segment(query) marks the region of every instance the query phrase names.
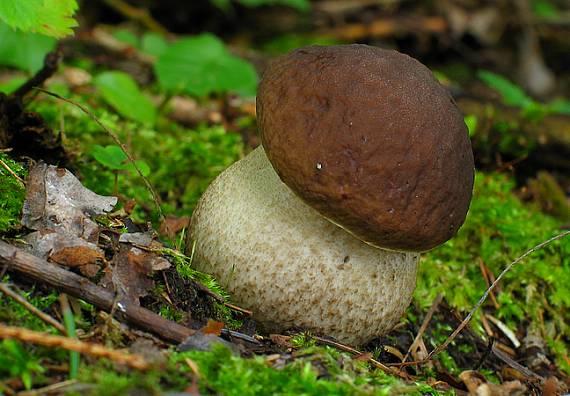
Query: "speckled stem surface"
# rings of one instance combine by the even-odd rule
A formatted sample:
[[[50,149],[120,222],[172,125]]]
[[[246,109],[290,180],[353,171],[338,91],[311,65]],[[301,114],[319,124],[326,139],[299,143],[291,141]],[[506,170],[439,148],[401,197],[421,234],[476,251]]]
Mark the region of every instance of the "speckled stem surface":
[[[410,301],[415,285],[419,254],[410,252],[391,252],[367,245],[325,219],[304,203],[282,183],[260,147],[222,173],[210,186],[201,199],[192,218],[190,236],[195,243],[195,265],[197,269],[213,274],[240,305],[254,312],[254,318],[261,322],[268,331],[280,331],[294,327],[306,328],[351,344],[360,344],[387,332],[397,323]]]

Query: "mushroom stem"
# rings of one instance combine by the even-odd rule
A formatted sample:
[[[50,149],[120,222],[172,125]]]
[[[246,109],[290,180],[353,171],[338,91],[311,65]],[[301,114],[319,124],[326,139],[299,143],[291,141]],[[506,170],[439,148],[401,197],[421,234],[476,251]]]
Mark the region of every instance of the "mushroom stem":
[[[268,331],[280,331],[294,327],[304,328],[334,337],[343,343],[360,344],[387,332],[397,323],[410,301],[415,285],[419,253],[388,251],[370,246],[328,221],[294,194],[278,177],[267,158],[261,146],[230,167],[212,183],[202,197],[193,215],[189,237],[195,242],[195,264],[198,269],[213,274],[241,306],[252,310],[255,318],[263,324]]]

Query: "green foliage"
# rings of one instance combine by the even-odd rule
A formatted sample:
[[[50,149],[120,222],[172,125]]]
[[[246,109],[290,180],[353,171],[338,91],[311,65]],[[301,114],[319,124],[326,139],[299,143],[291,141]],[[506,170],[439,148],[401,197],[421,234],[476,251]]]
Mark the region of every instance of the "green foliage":
[[[129,161],[127,156],[119,146],[113,145],[105,146],[95,145],[91,155],[101,164],[114,171],[123,170],[131,172],[131,174],[136,175],[136,170],[134,165]],[[135,161],[135,163],[144,176],[148,176],[150,172],[149,166],[143,161],[139,160]]]
[[[0,85],[0,92],[1,92],[8,95],[12,93],[23,84],[26,80],[25,78],[20,76],[16,76],[6,81],[1,84]]]
[[[161,55],[168,48],[168,44],[164,38],[160,34],[152,32],[146,32],[140,37],[129,30],[125,29],[119,29],[114,32],[113,36],[120,41],[149,55],[157,57]]]
[[[95,114],[111,129],[118,132],[124,142],[128,133],[132,135],[131,153],[145,162],[152,171],[148,176],[155,189],[163,198],[163,210],[167,213],[175,212],[180,215],[190,215],[197,201],[212,180],[225,168],[241,157],[243,145],[239,134],[225,132],[221,127],[201,127],[196,130],[188,130],[171,123],[160,133],[155,130],[142,128],[134,123],[122,123],[113,115],[99,108]],[[110,142],[109,138],[103,134],[95,123],[71,109],[71,114],[66,119],[68,123],[67,137],[77,137],[81,146],[77,150],[88,151],[96,144]],[[101,194],[113,194],[115,189],[115,176],[113,172],[103,172],[98,162],[89,162],[87,158],[82,158],[80,166],[86,186]],[[128,177],[121,180],[121,193],[126,196],[135,198],[140,202],[152,207],[152,198],[149,192],[136,177]],[[56,121],[59,113],[51,114],[44,112]],[[144,214],[140,219],[148,220],[148,214]]]
[[[279,5],[291,7],[303,12],[310,11],[311,5],[309,0],[235,0],[244,6],[251,7],[270,6],[275,5]],[[225,11],[231,10],[231,0],[211,0],[212,3],[219,8]]]
[[[475,134],[477,127],[478,120],[476,115],[471,114],[464,116],[464,121],[468,129],[469,136],[471,137]]]
[[[94,84],[100,91],[103,99],[120,114],[126,118],[151,126],[154,125],[156,118],[156,110],[154,105],[140,90],[137,84],[130,75],[120,71],[108,71],[100,74],[93,80]]]
[[[44,57],[47,53],[55,48],[56,41],[52,38],[37,34],[25,33],[13,30],[6,25],[0,22],[0,64],[15,67],[33,74],[42,67]]]
[[[13,377],[19,377],[27,390],[32,388],[34,376],[45,371],[39,360],[27,352],[18,341],[8,339],[0,341],[0,378]]]
[[[510,262],[530,248],[557,233],[561,223],[535,209],[524,205],[511,193],[514,183],[504,175],[479,173],[476,177],[474,196],[467,219],[457,236],[439,248],[426,254],[420,267],[415,299],[426,310],[438,293],[442,293],[451,305],[461,311],[466,312],[475,304],[486,289],[486,283],[481,275],[478,262],[482,260],[496,276]],[[522,320],[530,319],[529,328],[540,333],[550,344],[563,340],[553,352],[559,357],[558,363],[568,371],[569,367],[562,357],[569,352],[564,345],[570,337],[570,237],[552,244],[528,257],[506,274],[497,297],[500,307],[495,314],[514,330]]]
[[[512,106],[524,108],[532,104],[533,100],[529,97],[526,94],[521,88],[505,78],[497,74],[484,70],[478,71],[478,77],[490,87],[496,90],[500,93],[505,104]]]
[[[148,32],[143,35],[141,40],[140,47],[141,51],[149,55],[157,57],[161,56],[168,48],[168,44],[164,38],[160,35],[152,32]]]
[[[2,0],[0,3],[0,19],[13,28],[19,29],[24,32],[32,32],[58,38],[73,34],[72,28],[78,25],[73,16],[78,7],[76,0]]]
[[[22,208],[25,197],[25,190],[21,183],[11,174],[5,168],[0,165],[0,232],[4,232],[20,223],[20,212]],[[21,165],[10,159],[6,154],[0,153],[0,159],[15,173],[24,179],[27,173]]]
[[[68,304],[66,305],[62,304],[63,316],[66,333],[68,337],[76,339],[77,337],[76,331],[75,320],[73,313]],[[77,378],[80,360],[80,356],[79,352],[75,351],[69,351],[69,367],[69,379],[75,379]]]
[[[558,9],[551,1],[545,0],[532,0],[531,3],[532,10],[535,15],[542,18],[549,18],[556,17],[561,13]]]
[[[484,70],[480,70],[477,74],[480,79],[500,94],[504,103],[510,106],[518,107],[523,110],[523,116],[532,121],[537,121],[541,119],[547,114],[551,113],[570,114],[570,102],[559,99],[546,104],[543,104],[535,101],[526,94],[523,89],[518,86],[507,79],[497,74]]]
[[[300,333],[291,337],[290,342],[293,347],[298,348],[304,348],[313,347],[316,345],[315,341],[311,336],[310,334],[306,333]]]
[[[258,79],[255,69],[251,64],[231,54],[220,39],[210,34],[203,34],[198,36],[185,38],[170,45],[160,56],[155,64],[155,71],[161,88],[169,92],[183,92],[195,96],[202,97],[212,93],[234,92],[243,95],[254,96]]]

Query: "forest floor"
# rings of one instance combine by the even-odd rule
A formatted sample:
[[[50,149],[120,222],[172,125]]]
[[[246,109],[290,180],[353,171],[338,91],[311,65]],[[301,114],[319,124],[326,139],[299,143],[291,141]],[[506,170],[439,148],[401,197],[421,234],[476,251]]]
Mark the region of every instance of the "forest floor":
[[[396,1],[388,8],[357,0],[343,8],[326,1],[315,2],[310,10],[278,7],[247,8],[239,4],[229,15],[209,4],[183,16],[197,22],[189,32],[170,20],[172,9],[158,7],[144,18],[110,0],[107,6],[84,6],[76,36],[59,41],[13,30],[0,24],[0,203],[0,394],[119,394],[240,394],[422,394],[559,395],[570,389],[570,121],[568,43],[563,10],[553,16],[542,8],[533,8],[532,21],[514,22],[500,6],[462,8],[461,2],[441,8]],[[213,277],[193,269],[192,246],[185,246],[188,221],[200,196],[215,176],[260,144],[255,118],[255,91],[260,74],[272,57],[304,44],[334,44],[357,41],[397,49],[419,58],[453,94],[469,128],[477,169],[473,198],[466,222],[453,239],[422,256],[413,301],[394,331],[357,348],[298,327],[283,334],[268,334]],[[493,30],[479,30],[461,15],[493,15]],[[535,40],[531,49],[513,40],[512,32]],[[522,83],[543,80],[545,74],[556,81],[552,86]],[[545,67],[530,74],[521,59]],[[182,88],[179,83],[188,73],[194,77]],[[508,266],[498,285],[489,287]]]

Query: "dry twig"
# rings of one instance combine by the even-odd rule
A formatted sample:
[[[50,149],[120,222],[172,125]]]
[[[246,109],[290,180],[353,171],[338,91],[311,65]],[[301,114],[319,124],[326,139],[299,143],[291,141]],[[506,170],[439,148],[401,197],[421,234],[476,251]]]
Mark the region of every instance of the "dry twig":
[[[19,177],[4,161],[0,159],[0,166],[1,166],[6,169],[6,171],[21,183],[22,187],[26,188],[25,187],[25,183],[24,180]]]
[[[19,272],[34,280],[50,285],[87,302],[105,311],[110,312],[114,305],[115,297],[114,293],[91,282],[87,279],[44,260],[0,240],[0,264],[4,264],[8,270]],[[195,333],[195,331],[168,320],[147,309],[141,307],[130,301],[121,300],[117,304],[117,317],[169,341],[179,343],[183,341],[189,336]]]
[[[104,357],[117,363],[126,365],[139,370],[147,370],[150,366],[148,362],[140,355],[130,354],[108,348],[101,345],[88,343],[67,337],[59,336],[18,327],[6,326],[0,323],[0,338],[5,339],[9,338],[49,347],[60,347],[64,349],[96,357]]]
[[[141,8],[135,7],[122,0],[104,0],[105,3],[124,16],[129,19],[131,19],[140,23],[145,27],[150,30],[165,36],[171,35],[166,28],[153,18],[149,11],[145,8]]]
[[[43,321],[49,325],[53,326],[63,334],[67,334],[66,333],[65,327],[59,322],[55,319],[40,310],[30,303],[23,297],[19,294],[10,289],[9,285],[5,283],[0,283],[0,291],[9,297],[35,315]]]
[[[354,348],[344,344],[324,338],[317,336],[311,336],[315,341],[321,344],[331,346],[340,350],[359,356],[363,356],[362,352]],[[410,379],[410,375],[392,367],[389,367],[371,357],[369,357],[365,360],[369,362],[375,367],[380,369],[389,374],[395,375],[401,378],[406,379]]]

